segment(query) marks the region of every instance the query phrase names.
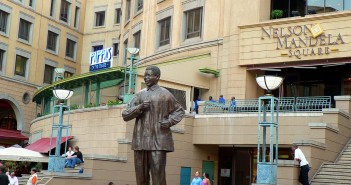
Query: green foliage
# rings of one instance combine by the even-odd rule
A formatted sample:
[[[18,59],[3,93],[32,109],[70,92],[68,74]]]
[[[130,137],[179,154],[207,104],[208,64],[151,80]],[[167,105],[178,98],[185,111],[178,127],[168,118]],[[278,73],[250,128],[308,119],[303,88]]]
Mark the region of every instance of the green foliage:
[[[283,17],[283,10],[275,9],[277,10],[273,10],[271,14],[272,19],[278,19]]]
[[[38,162],[34,167],[39,173],[43,168],[43,166],[41,162]]]
[[[6,170],[7,172],[7,170],[14,171],[18,168],[19,168],[19,166],[16,161],[5,161],[4,163],[4,167]]]
[[[97,107],[98,105],[90,103],[91,104],[88,104],[84,105],[84,109],[85,108]]]
[[[122,104],[123,102],[117,99],[118,100],[109,100],[107,104],[109,106]]]
[[[75,110],[80,108],[81,107],[77,104],[74,104],[70,106],[70,110]]]

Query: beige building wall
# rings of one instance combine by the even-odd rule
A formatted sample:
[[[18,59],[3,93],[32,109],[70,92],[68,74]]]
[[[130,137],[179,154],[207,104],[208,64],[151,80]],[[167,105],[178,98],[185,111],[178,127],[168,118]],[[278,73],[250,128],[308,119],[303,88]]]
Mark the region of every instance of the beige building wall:
[[[30,101],[36,89],[44,85],[44,69],[46,64],[56,67],[64,68],[72,73],[79,74],[82,48],[82,33],[84,20],[84,16],[79,16],[79,27],[74,28],[75,10],[76,5],[80,7],[80,14],[83,15],[85,6],[85,1],[70,0],[70,14],[68,24],[59,20],[60,10],[60,5],[61,1],[55,1],[53,16],[50,16],[51,1],[47,0],[36,0],[31,8],[28,1],[24,1],[8,0],[0,1],[1,10],[5,10],[8,14],[7,27],[6,33],[1,32],[0,37],[0,44],[5,51],[3,65],[3,70],[0,74],[0,79],[2,86],[0,92],[0,96],[6,96],[14,99],[19,103],[17,108],[24,111],[20,114],[16,115],[16,119],[20,120],[24,119],[24,127],[19,127],[24,133],[29,133],[30,121],[36,117],[36,105]],[[32,23],[29,36],[29,43],[18,38],[19,24],[21,18]],[[19,76],[14,73],[17,53],[28,58],[25,77]],[[52,52],[46,49],[48,32],[49,28],[53,29],[59,33],[57,41],[57,52]],[[76,44],[75,59],[70,59],[66,57],[66,44],[67,38],[75,38]],[[28,104],[22,104],[22,97],[25,92],[29,93],[30,100]]]

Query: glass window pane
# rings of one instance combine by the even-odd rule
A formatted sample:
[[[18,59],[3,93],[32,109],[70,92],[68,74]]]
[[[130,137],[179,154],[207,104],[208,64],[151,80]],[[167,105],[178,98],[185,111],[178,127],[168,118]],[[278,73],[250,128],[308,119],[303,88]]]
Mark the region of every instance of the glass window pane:
[[[45,65],[44,78],[43,82],[49,84],[51,84],[53,81],[54,67],[47,65]]]
[[[1,32],[5,32],[6,33],[7,24],[8,14],[9,13],[0,10],[0,30]]]
[[[76,42],[69,39],[67,39],[66,48],[66,56],[74,59],[75,57],[75,48]]]
[[[326,0],[325,7],[325,12],[343,11],[344,7],[343,2],[345,0]]]
[[[0,71],[3,71],[3,64],[4,60],[3,62],[4,55],[5,50],[4,52],[4,50],[0,50]]]
[[[351,0],[345,0],[344,3],[344,10],[351,10]]]
[[[19,55],[16,55],[15,73],[17,75],[25,77],[25,74],[27,58],[24,57]]]
[[[324,13],[324,0],[308,0],[308,14],[313,14]]]
[[[24,40],[29,41],[29,37],[30,27],[31,23],[25,20],[21,19],[20,20],[18,37]]]

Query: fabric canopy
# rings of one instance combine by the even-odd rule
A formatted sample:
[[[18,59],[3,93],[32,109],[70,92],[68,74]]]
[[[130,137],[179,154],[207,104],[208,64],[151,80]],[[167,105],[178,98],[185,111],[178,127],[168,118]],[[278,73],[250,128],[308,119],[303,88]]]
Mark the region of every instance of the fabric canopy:
[[[31,150],[41,153],[47,153],[52,149],[56,148],[56,137],[54,137],[52,138],[51,149],[50,146],[50,138],[42,138],[36,141],[30,145],[24,148]],[[61,142],[61,144],[65,142],[67,141],[65,140],[69,140],[73,138],[73,136],[69,136],[65,137],[62,137]]]
[[[0,129],[0,139],[17,140],[28,140],[28,137],[25,136],[21,134],[21,131],[17,130],[10,130],[4,129]]]
[[[23,148],[20,148],[10,147],[8,148],[0,149],[0,159],[2,160],[21,161],[40,162],[48,162],[48,157],[38,152],[37,152]]]

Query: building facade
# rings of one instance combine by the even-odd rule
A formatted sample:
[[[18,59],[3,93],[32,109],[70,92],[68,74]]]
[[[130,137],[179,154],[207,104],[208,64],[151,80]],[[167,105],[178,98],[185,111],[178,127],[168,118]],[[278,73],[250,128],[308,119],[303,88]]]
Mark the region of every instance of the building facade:
[[[100,1],[82,1],[80,22],[77,34],[82,44],[77,50],[77,73],[89,73],[89,52],[109,47],[114,47],[114,66],[125,66],[130,64],[129,55],[125,48],[135,47],[141,49],[138,54],[136,90],[144,89],[143,74],[147,65],[158,65],[161,69],[160,85],[169,89],[189,113],[194,99],[200,96],[202,100],[207,100],[210,95],[216,100],[222,94],[228,103],[231,97],[235,97],[238,102],[247,102],[265,94],[256,83],[256,76],[265,75],[278,75],[284,78],[283,85],[272,94],[284,98],[292,97],[294,102],[291,109],[280,114],[279,147],[278,184],[298,184],[298,167],[290,153],[290,145],[294,143],[300,145],[312,167],[310,177],[318,170],[322,163],[334,161],[350,138],[349,126],[350,120],[350,41],[349,29],[351,12],[350,2],[346,0],[333,1],[323,0],[290,0],[283,3],[277,0],[243,1],[222,0],[218,1],[202,0],[184,0],[180,1],[162,0],[125,0],[121,1],[104,0]],[[175,152],[168,156],[167,179],[175,184],[189,184],[192,175],[196,170],[209,172],[214,184],[226,185],[233,184],[250,184],[256,182],[257,148],[257,110],[245,111],[220,107],[221,111],[214,112],[208,111],[209,105],[205,104],[205,110],[201,110],[199,115],[187,115],[185,119],[173,129],[175,141]],[[91,174],[91,179],[80,179],[70,180],[70,184],[87,184],[115,182],[125,184],[135,184],[133,165],[133,153],[130,149],[133,122],[125,124],[120,117],[123,106],[110,107],[97,105],[98,107],[83,109],[71,112],[71,135],[75,137],[70,141],[72,145],[79,145],[86,157],[85,173]],[[42,137],[50,137],[50,117],[46,116],[31,120],[30,133],[38,139],[32,139],[31,143]],[[328,98],[328,107],[310,105],[302,108],[296,106],[298,101],[317,97],[318,102],[323,97]],[[5,3],[21,8],[21,5],[11,0]],[[60,184],[67,179],[53,179],[52,183]],[[106,97],[120,88],[105,92]],[[43,53],[52,56],[44,46]],[[58,67],[66,65],[67,60],[63,60]],[[274,10],[282,10],[282,14],[276,15]],[[70,27],[64,26],[61,31]]]
[[[30,123],[37,115],[43,107],[43,105],[35,105],[31,100],[36,90],[41,87],[50,84],[54,81],[54,68],[58,67],[66,69],[65,77],[80,73],[82,46],[84,15],[85,5],[79,1],[69,0],[65,1],[55,0],[50,1],[38,0],[7,0],[0,2],[1,23],[0,38],[0,82],[1,86],[0,95],[1,112],[0,119],[4,140],[3,139],[1,145],[9,146],[15,144],[20,144],[20,141],[15,141],[22,135],[29,136]],[[18,136],[9,134],[6,134],[7,130],[17,130],[21,131]]]

